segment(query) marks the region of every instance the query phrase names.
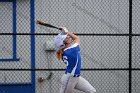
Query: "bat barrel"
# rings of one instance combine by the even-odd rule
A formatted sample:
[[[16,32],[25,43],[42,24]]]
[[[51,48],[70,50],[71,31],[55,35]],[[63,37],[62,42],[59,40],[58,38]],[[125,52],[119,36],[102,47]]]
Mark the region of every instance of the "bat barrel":
[[[59,29],[57,30],[62,30],[62,28],[57,27],[51,24],[46,23],[42,21],[37,20],[37,22],[36,23],[47,27],[54,28]]]

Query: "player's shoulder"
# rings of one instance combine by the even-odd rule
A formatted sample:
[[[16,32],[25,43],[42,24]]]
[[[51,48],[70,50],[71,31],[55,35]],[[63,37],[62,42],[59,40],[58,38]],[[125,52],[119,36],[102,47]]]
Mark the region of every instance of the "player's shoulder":
[[[71,47],[75,47],[79,45],[78,43],[74,43]]]
[[[77,43],[75,43],[69,47],[64,49],[64,51],[69,50],[67,49],[72,49],[80,45]]]

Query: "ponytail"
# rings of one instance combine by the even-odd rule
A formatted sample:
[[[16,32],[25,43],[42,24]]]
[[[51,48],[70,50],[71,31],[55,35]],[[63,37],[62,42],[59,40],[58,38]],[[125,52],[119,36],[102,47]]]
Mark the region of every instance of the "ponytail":
[[[64,51],[63,49],[59,49],[61,50],[57,50],[56,55],[57,55],[57,59],[60,60],[62,57],[62,55]]]

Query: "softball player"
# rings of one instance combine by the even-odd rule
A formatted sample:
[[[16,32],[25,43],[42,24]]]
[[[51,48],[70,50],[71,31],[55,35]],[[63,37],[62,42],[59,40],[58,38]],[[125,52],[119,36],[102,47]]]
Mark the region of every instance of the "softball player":
[[[54,39],[55,46],[59,49],[57,52],[57,57],[59,60],[62,59],[64,63],[65,63],[67,67],[66,68],[65,74],[62,76],[61,80],[61,84],[60,93],[73,93],[73,90],[76,89],[77,89],[86,93],[92,93],[96,92],[95,88],[86,80],[82,77],[80,75],[81,64],[80,49],[80,41],[79,37],[74,34],[69,32],[66,28],[67,27],[60,27],[62,28],[62,32],[57,35]],[[74,42],[74,43],[71,42],[75,41]]]

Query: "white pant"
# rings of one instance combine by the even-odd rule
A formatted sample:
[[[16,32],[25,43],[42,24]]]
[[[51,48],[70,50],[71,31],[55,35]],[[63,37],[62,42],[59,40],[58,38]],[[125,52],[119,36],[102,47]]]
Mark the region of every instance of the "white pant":
[[[86,93],[92,93],[96,92],[95,88],[86,80],[82,77],[81,76],[77,77],[73,77],[72,75],[68,74],[64,74],[61,79],[61,84],[60,93],[73,93],[73,90],[76,89],[77,89]]]

